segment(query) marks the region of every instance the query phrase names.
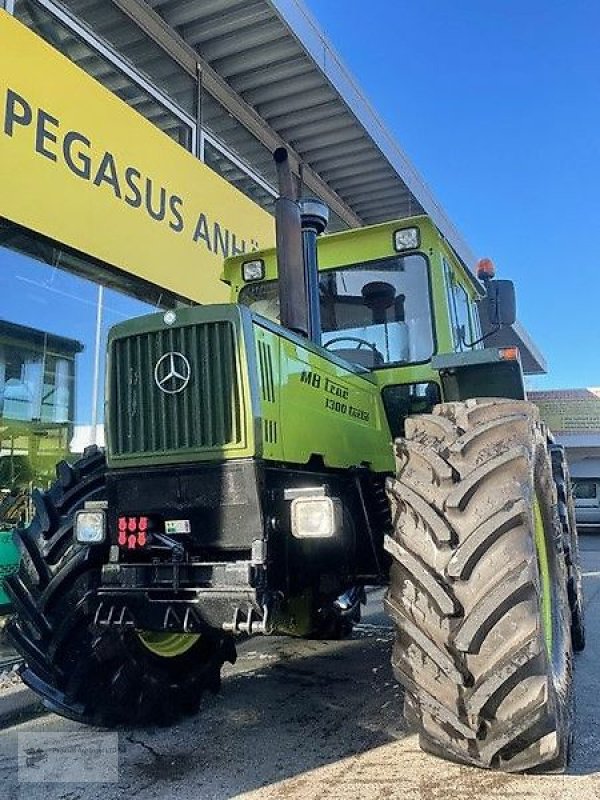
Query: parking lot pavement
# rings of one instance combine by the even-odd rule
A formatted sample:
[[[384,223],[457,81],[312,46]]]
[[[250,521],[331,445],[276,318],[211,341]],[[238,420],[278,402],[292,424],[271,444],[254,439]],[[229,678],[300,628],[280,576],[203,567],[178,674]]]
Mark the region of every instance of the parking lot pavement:
[[[50,714],[0,733],[0,800],[55,800],[112,800],[116,798],[169,798],[203,800],[234,798],[246,800],[390,800],[467,800],[517,798],[531,800],[592,800],[600,797],[600,535],[581,537],[587,610],[588,648],[577,660],[576,683],[578,711],[575,753],[570,773],[558,776],[510,776],[452,765],[419,752],[416,738],[405,731],[401,719],[401,692],[394,682],[389,662],[391,629],[380,609],[381,592],[370,594],[367,612],[353,639],[345,642],[302,641],[274,638],[256,638],[242,644],[236,666],[227,669],[221,694],[208,698],[200,715],[171,729],[127,730],[118,733],[119,777],[115,783],[19,783],[17,771],[17,735],[54,732],[72,734],[64,739],[66,749],[83,749],[94,731]],[[35,746],[35,740],[20,738],[28,770],[20,776],[36,780],[36,767],[43,764],[44,752]]]

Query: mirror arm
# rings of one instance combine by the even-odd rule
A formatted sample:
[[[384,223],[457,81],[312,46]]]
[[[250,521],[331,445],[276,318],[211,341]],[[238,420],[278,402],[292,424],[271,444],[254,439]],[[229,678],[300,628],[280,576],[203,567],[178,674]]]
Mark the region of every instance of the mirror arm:
[[[464,329],[462,332],[460,337],[463,345],[469,349],[471,349],[476,345],[484,341],[499,331],[503,326],[499,324],[478,339],[471,342],[467,342],[464,335]]]

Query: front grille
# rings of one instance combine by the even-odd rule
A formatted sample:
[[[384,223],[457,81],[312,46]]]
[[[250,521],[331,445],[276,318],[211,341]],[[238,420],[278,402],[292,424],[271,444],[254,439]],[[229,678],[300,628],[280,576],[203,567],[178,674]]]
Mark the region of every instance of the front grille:
[[[115,457],[143,453],[167,453],[184,449],[212,449],[242,443],[242,392],[236,354],[235,328],[229,321],[217,321],[136,334],[114,340],[111,353],[110,416],[112,450]],[[170,394],[160,391],[155,380],[155,367],[160,358],[169,353],[182,353],[190,364],[190,383],[181,391]]]

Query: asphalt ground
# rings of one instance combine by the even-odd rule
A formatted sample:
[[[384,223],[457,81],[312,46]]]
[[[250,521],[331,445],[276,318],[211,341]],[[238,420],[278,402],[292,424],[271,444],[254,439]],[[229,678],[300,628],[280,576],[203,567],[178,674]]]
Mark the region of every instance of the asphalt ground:
[[[392,630],[381,610],[381,592],[371,594],[364,619],[351,640],[340,642],[256,638],[241,644],[237,665],[226,669],[221,695],[207,697],[200,715],[170,729],[125,730],[103,739],[98,750],[97,731],[49,714],[0,732],[0,800],[42,799],[73,800],[132,798],[282,800],[414,800],[468,800],[516,798],[520,800],[584,800],[600,798],[600,535],[581,537],[586,599],[588,647],[577,659],[576,680],[577,710],[576,747],[568,775],[540,776],[506,775],[453,765],[420,752],[415,736],[405,731],[401,714],[402,693],[394,681],[389,663]],[[76,771],[71,782],[53,782],[75,752],[104,779],[104,783],[82,783],[82,776],[94,777],[94,772]]]

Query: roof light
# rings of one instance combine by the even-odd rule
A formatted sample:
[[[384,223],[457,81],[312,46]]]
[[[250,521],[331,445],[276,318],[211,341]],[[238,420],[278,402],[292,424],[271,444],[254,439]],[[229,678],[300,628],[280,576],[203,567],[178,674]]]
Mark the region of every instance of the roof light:
[[[510,361],[519,361],[520,357],[519,349],[516,347],[508,347],[499,349],[499,356],[501,360]]]
[[[258,259],[242,263],[242,274],[243,280],[247,282],[251,281],[262,280],[265,276],[265,265],[263,259]]]
[[[486,281],[491,279],[495,277],[495,266],[492,260],[488,258],[483,258],[478,261],[476,273],[479,280]]]
[[[408,250],[417,249],[420,245],[420,230],[416,227],[411,227],[394,231],[394,247],[397,252]]]

